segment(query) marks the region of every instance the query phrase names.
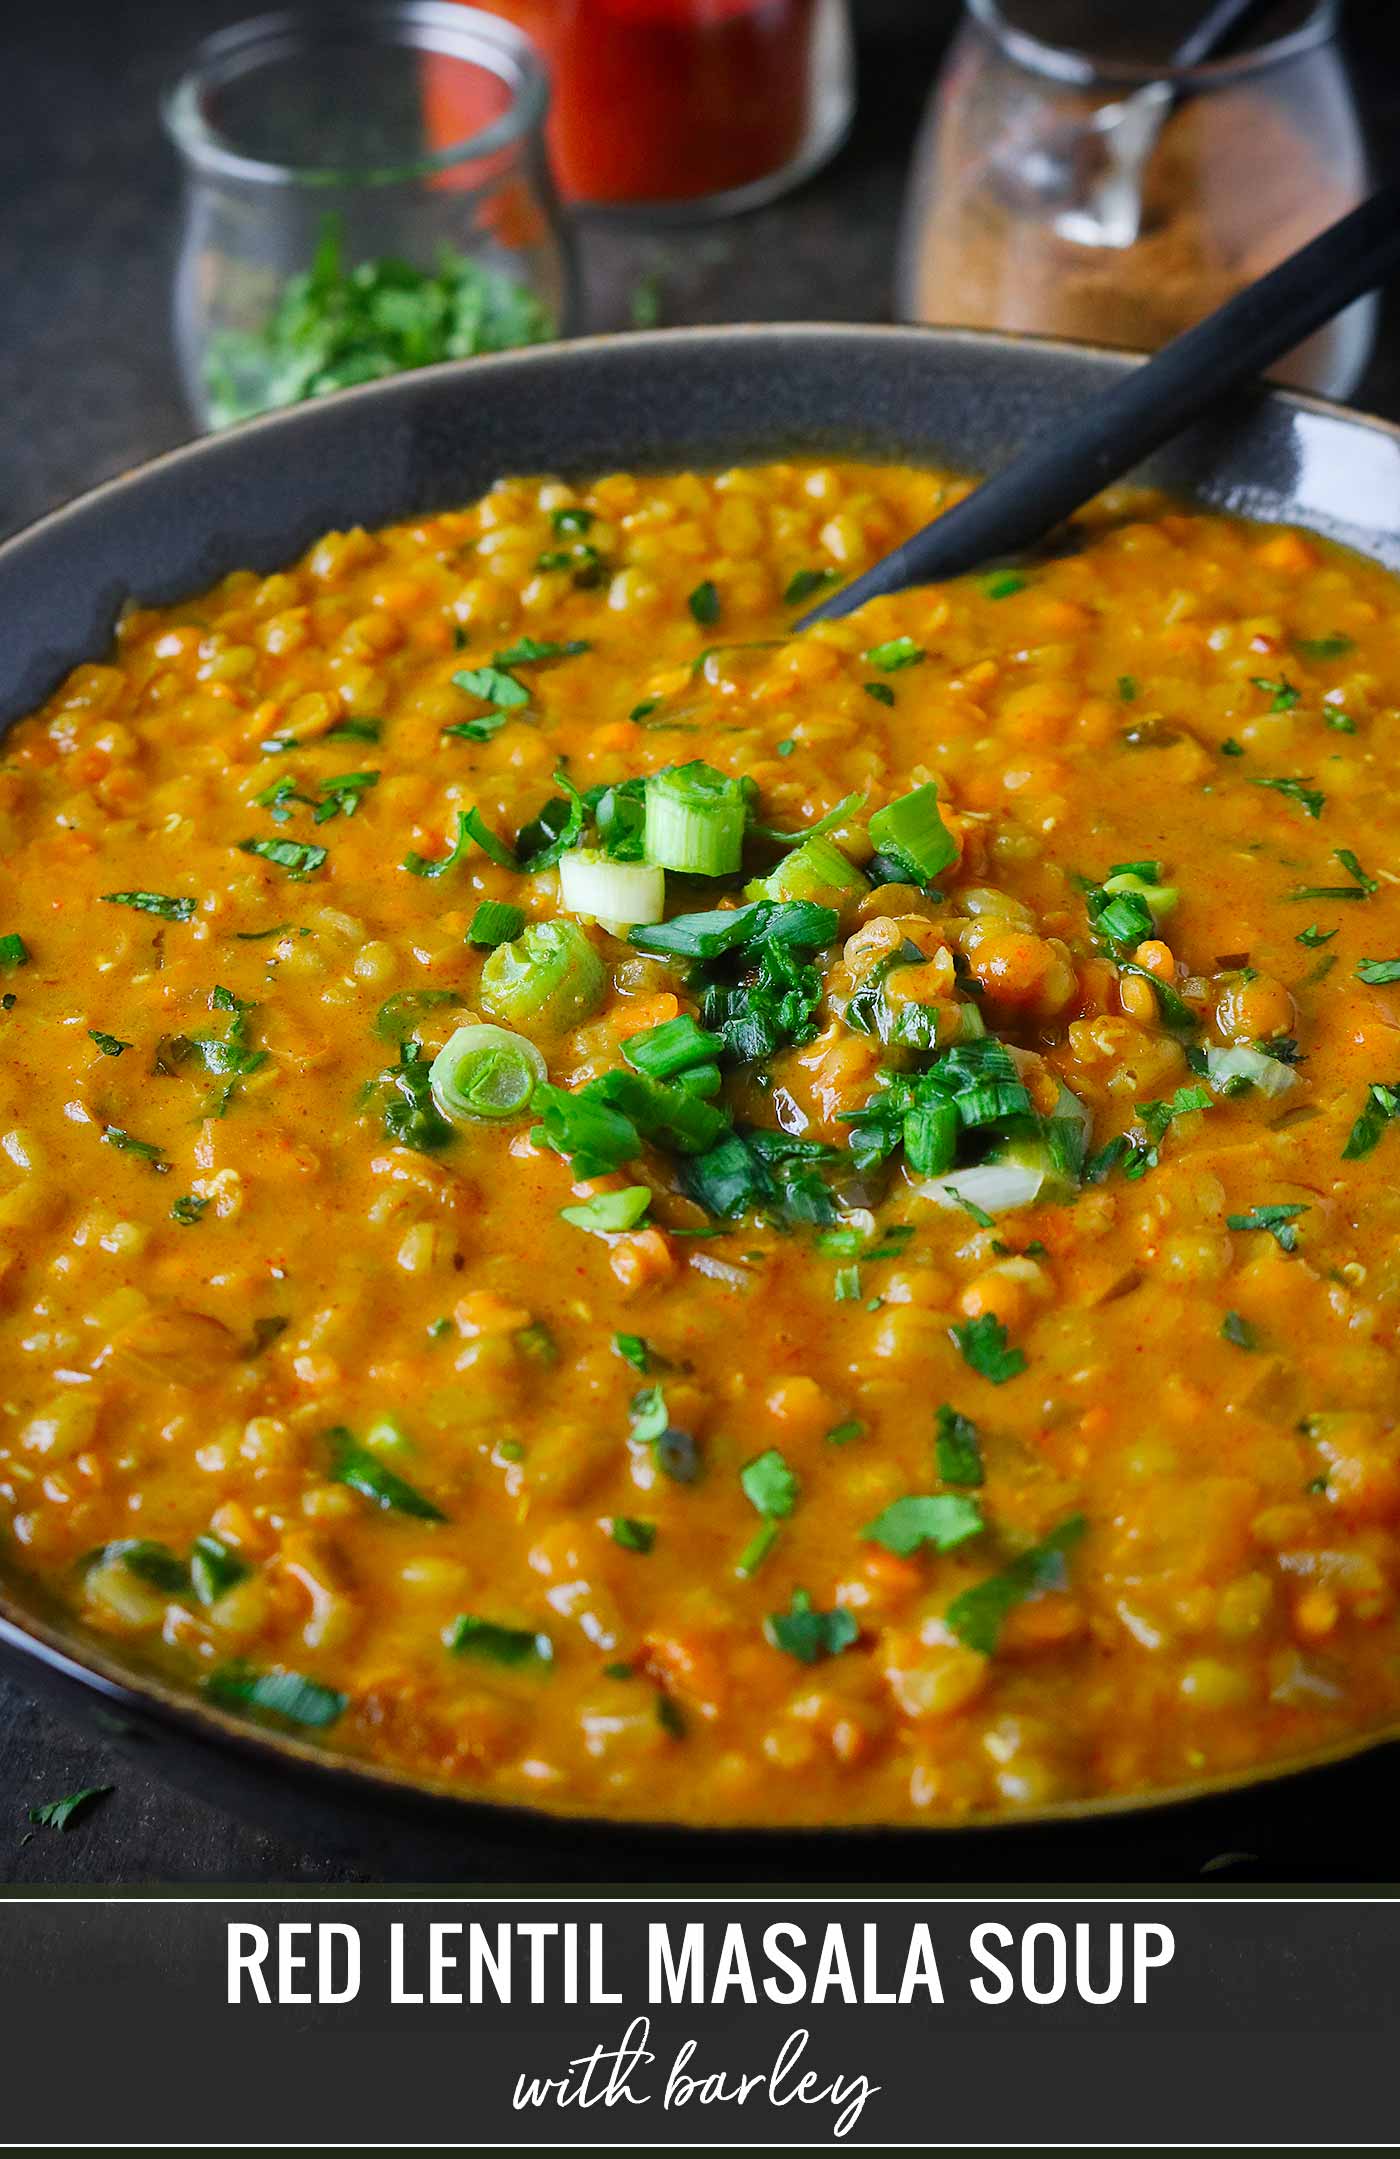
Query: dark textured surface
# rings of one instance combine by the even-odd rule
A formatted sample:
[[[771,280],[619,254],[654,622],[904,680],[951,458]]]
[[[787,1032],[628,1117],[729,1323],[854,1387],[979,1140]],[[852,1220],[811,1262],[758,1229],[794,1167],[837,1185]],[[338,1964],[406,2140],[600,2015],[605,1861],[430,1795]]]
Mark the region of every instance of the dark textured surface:
[[[142,0],[139,7],[82,0],[7,29],[0,85],[0,532],[13,529],[94,483],[186,438],[189,428],[174,374],[166,326],[176,178],[153,117],[157,91],[197,34],[242,12],[233,0]],[[593,328],[625,327],[638,280],[654,284],[665,322],[775,318],[886,319],[890,311],[893,239],[910,139],[940,49],[949,9],[933,0],[908,0],[906,31],[894,0],[871,0],[878,33],[863,40],[862,109],[848,147],[821,178],[792,199],[728,227],[668,237],[607,226],[586,235],[584,253]],[[81,1740],[7,1684],[0,1685],[0,1883],[285,1882],[311,1885],[420,1875],[410,1848],[377,1869],[240,1827],[213,1807],[177,1794],[97,1742]],[[1348,1804],[1330,1784],[1325,1814],[1304,1789],[1259,1800],[1242,1816],[1239,1844],[1263,1875],[1344,1873],[1350,1879],[1394,1873],[1384,1796],[1385,1764],[1347,1778]],[[1400,77],[1390,59],[1386,7],[1356,0],[1351,29],[1378,168],[1399,169]],[[63,1836],[42,1827],[26,1839],[27,1808],[85,1785],[111,1783],[117,1789]],[[1400,413],[1400,347],[1391,306],[1379,350],[1355,401],[1380,412]],[[1123,1876],[1161,1873],[1171,1863],[1146,1828],[1136,1856],[1130,1836],[1120,1844]],[[1188,1875],[1213,1855],[1205,1843],[1180,1849],[1175,1864]]]

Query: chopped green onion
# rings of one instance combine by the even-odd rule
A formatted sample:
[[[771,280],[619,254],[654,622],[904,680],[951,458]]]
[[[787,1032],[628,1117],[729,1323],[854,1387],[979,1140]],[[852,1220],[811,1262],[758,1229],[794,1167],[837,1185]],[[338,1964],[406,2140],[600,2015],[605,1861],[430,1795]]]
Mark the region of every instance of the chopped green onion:
[[[486,899],[478,904],[467,932],[467,941],[475,946],[490,948],[513,941],[524,929],[526,919],[523,909],[512,903]]]
[[[683,1014],[623,1040],[622,1049],[624,1059],[635,1070],[655,1080],[667,1080],[714,1060],[723,1046],[721,1038],[701,1028],[690,1014]]]
[[[607,981],[603,963],[582,929],[569,921],[530,923],[520,938],[494,948],[483,965],[479,1001],[494,1018],[510,1022],[528,1021],[559,1033],[591,1015],[602,1001]]]
[[[909,636],[903,635],[869,648],[863,655],[867,662],[884,672],[898,671],[921,662],[926,656],[924,650]]]
[[[832,809],[810,825],[797,831],[785,831],[757,822],[752,823],[750,829],[757,835],[776,845],[798,848],[805,842],[822,836],[838,828],[865,805],[866,796],[861,792],[852,792],[837,802]]]
[[[747,794],[741,782],[700,761],[666,769],[650,777],[646,783],[645,854],[648,862],[679,873],[708,876],[730,875],[739,868],[748,813]]]
[[[667,958],[709,960],[760,945],[770,939],[813,951],[834,940],[840,924],[835,910],[800,901],[784,902],[756,901],[742,907],[677,916],[665,923],[635,928],[627,940],[641,951]]]
[[[0,967],[13,969],[25,966],[30,963],[30,954],[23,938],[17,933],[11,933],[0,937]]]
[[[912,872],[915,880],[923,885],[958,858],[957,843],[944,825],[938,807],[937,788],[931,782],[886,805],[869,820],[869,835],[879,852],[892,858]]]
[[[560,861],[560,898],[569,911],[623,931],[637,925],[660,922],[665,910],[665,869],[652,863],[614,860],[601,850],[577,849],[564,853]]]
[[[840,572],[833,567],[803,568],[796,571],[789,580],[783,592],[783,600],[785,605],[796,605],[839,578]]]
[[[532,1104],[542,1123],[531,1131],[532,1142],[545,1145],[568,1158],[579,1179],[588,1179],[613,1172],[638,1154],[641,1143],[639,1131],[627,1116],[583,1090],[572,1092],[547,1084],[536,1088]]]
[[[346,1708],[347,1696],[287,1669],[259,1672],[242,1665],[231,1665],[213,1673],[204,1683],[206,1692],[222,1706],[250,1710],[311,1728],[321,1728],[334,1722]]]
[[[215,1604],[227,1590],[248,1576],[250,1569],[223,1541],[212,1534],[207,1533],[196,1538],[192,1548],[190,1564],[190,1576],[196,1595],[201,1603],[207,1606]]]
[[[438,1507],[387,1466],[376,1454],[359,1445],[345,1427],[336,1427],[327,1435],[332,1451],[329,1481],[349,1487],[382,1509],[401,1513],[425,1521],[441,1522],[447,1518]]]
[[[133,1045],[129,1042],[99,1030],[88,1030],[89,1037],[105,1057],[117,1058]]]
[[[657,1533],[656,1524],[630,1517],[613,1517],[611,1524],[611,1535],[614,1542],[623,1549],[642,1555],[649,1554],[653,1548]]]
[[[447,1646],[453,1653],[481,1658],[509,1667],[531,1663],[550,1664],[553,1659],[553,1643],[548,1634],[527,1629],[509,1627],[472,1615],[461,1615],[453,1623],[446,1636]]]
[[[653,1194],[648,1186],[630,1186],[617,1191],[599,1194],[583,1203],[560,1209],[562,1219],[587,1232],[602,1236],[624,1233],[635,1227],[647,1213]]]
[[[719,620],[721,609],[720,597],[713,581],[706,579],[689,594],[688,606],[694,620],[702,627],[709,627]]]
[[[778,900],[805,900],[828,906],[839,906],[869,891],[868,881],[834,842],[820,834],[805,839],[759,886],[747,888],[753,893]]]
[[[433,1099],[441,1113],[453,1122],[505,1120],[522,1114],[530,1105],[536,1086],[547,1078],[546,1061],[534,1043],[497,1025],[476,1024],[457,1028],[432,1062],[429,1078]]]
[[[1380,960],[1363,958],[1357,965],[1355,972],[1357,979],[1368,985],[1377,986],[1400,982],[1400,959]],[[1315,943],[1321,939],[1312,939]]]

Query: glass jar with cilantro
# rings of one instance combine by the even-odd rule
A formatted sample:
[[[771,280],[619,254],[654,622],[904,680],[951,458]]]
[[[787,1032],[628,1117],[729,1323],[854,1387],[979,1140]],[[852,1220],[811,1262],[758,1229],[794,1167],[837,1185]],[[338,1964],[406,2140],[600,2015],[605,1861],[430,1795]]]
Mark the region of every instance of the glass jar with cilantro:
[[[165,103],[165,120],[186,168],[185,216],[175,284],[175,339],[187,395],[199,424],[213,427],[416,367],[544,341],[573,327],[575,270],[542,145],[549,86],[533,46],[515,26],[471,8],[422,0],[396,0],[319,17],[309,12],[276,15],[223,30],[205,42]]]

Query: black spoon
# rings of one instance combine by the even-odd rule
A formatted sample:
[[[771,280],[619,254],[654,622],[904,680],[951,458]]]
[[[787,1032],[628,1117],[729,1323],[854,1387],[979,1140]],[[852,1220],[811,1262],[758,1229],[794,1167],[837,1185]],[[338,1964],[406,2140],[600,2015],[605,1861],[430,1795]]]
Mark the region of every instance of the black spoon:
[[[1278,359],[1349,303],[1380,286],[1400,264],[1400,181],[1385,187],[1115,384],[1082,415],[1021,452],[1008,467],[801,618],[796,628],[848,614],[871,599],[916,585],[956,577],[1003,557],[1024,552],[1045,538],[1062,520],[1205,412],[1209,406]]]

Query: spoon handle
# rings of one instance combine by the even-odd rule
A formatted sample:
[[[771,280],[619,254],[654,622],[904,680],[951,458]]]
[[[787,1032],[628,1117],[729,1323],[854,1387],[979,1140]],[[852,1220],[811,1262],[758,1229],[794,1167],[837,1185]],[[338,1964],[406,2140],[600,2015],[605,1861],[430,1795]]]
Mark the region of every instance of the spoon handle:
[[[1400,264],[1400,181],[1389,184],[1120,380],[1083,414],[1018,454],[1009,466],[857,578],[808,612],[796,627],[847,614],[874,597],[962,574],[1038,543],[1061,521],[1201,415],[1210,405],[1275,361],[1353,300],[1379,286]]]

